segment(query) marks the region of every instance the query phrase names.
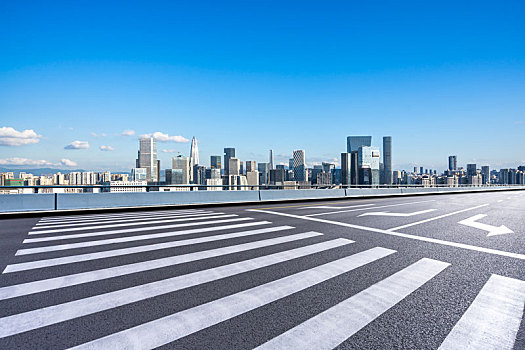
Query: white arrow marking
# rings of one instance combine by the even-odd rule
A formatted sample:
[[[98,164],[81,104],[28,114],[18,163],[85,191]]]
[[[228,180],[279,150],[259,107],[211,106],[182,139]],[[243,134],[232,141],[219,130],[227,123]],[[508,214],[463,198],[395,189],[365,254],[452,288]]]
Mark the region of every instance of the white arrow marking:
[[[384,212],[368,212],[360,215],[357,217],[366,216],[384,216],[403,217],[407,217],[422,214],[431,212],[437,210],[435,209],[426,209],[428,210],[424,210],[410,213],[404,213]]]
[[[499,226],[499,227],[481,223],[475,221],[483,218],[487,216],[486,214],[479,214],[466,219],[457,223],[464,225],[476,228],[483,230],[488,231],[487,237],[489,236],[500,235],[510,233],[515,233],[504,225]]]

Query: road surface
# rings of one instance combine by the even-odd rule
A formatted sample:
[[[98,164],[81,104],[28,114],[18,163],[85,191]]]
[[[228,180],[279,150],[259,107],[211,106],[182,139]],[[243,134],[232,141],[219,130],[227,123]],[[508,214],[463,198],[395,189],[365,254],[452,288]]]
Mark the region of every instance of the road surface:
[[[525,296],[525,191],[501,192],[294,203],[95,214],[1,220],[0,226],[0,349],[58,349],[62,348],[101,349],[143,348],[196,349],[525,349],[525,325],[523,319]]]

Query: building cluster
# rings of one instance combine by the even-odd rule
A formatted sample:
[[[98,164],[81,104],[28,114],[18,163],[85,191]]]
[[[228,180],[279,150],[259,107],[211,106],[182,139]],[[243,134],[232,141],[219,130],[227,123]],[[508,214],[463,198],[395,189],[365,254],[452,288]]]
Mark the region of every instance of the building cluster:
[[[149,191],[229,190],[268,189],[292,189],[316,187],[343,186],[413,185],[426,186],[455,186],[468,185],[477,186],[493,184],[510,185],[525,185],[525,165],[514,169],[491,170],[487,164],[478,169],[477,164],[467,164],[466,168],[458,167],[456,155],[448,157],[448,169],[442,172],[422,167],[414,167],[413,171],[392,170],[392,137],[388,136],[383,137],[382,155],[379,148],[372,145],[372,136],[348,136],[346,152],[341,153],[340,167],[330,161],[311,167],[307,167],[305,150],[294,150],[287,164],[275,164],[273,150],[269,151],[268,162],[257,162],[253,160],[242,161],[236,157],[236,148],[224,148],[223,155],[210,155],[210,166],[206,167],[200,163],[197,140],[193,137],[191,143],[189,156],[179,155],[171,159],[171,166],[162,171],[160,161],[157,157],[157,141],[153,138],[140,138],[138,154],[135,164],[130,173],[113,174],[108,171],[98,173],[89,171],[82,172],[58,173],[48,176],[36,176],[21,171],[16,178],[14,172],[0,173],[0,193],[69,193],[92,192],[145,192],[149,187]],[[62,186],[58,188],[40,188],[36,191],[34,186]]]

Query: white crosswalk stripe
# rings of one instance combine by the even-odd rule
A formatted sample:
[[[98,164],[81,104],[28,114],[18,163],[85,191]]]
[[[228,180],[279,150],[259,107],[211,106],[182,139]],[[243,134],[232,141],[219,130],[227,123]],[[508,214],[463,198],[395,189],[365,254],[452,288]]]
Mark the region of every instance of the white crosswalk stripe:
[[[329,241],[244,261],[159,281],[78,300],[6,317],[0,319],[0,338],[42,327],[98,312],[161,295],[204,283],[220,279],[293,259],[351,243],[352,241],[343,239]],[[339,271],[345,266],[336,265],[332,270]]]
[[[113,257],[147,252],[191,245],[237,238],[292,229],[294,227],[288,226],[280,226],[261,229],[244,231],[203,237],[148,245],[144,245],[128,248],[124,248],[93,253],[82,254],[63,257],[12,264],[7,266],[3,273],[10,273],[62,265]]]
[[[161,268],[203,259],[241,252],[249,250],[318,236],[323,234],[312,231],[298,234],[248,243],[192,253],[147,261],[138,263],[130,264],[104,269],[69,275],[0,288],[0,300],[56,289],[119,276]]]
[[[15,255],[25,255],[64,250],[90,247],[120,243],[170,237],[196,233],[210,232],[225,229],[230,229],[270,224],[268,221],[261,221],[259,222],[254,222],[222,226],[215,226],[211,227],[180,231],[171,231],[152,234],[140,235],[92,241],[57,245],[23,249],[18,250]],[[222,223],[245,220],[251,218],[239,218],[241,219],[221,220],[216,221],[212,223]],[[152,229],[159,229],[158,227]],[[209,224],[213,222],[208,222]]]
[[[293,294],[365,265],[395,252],[389,249],[381,248],[372,248],[372,249],[347,257],[252,288],[160,319],[102,338],[78,347],[78,349],[106,349],[129,348],[151,349],[171,342],[216,324]]]
[[[158,219],[166,219],[185,218],[201,216],[219,215],[223,215],[224,213],[209,213],[193,213],[189,214],[167,215],[162,215],[142,217],[111,218],[97,219],[95,223],[110,223],[131,222],[148,221],[152,221]],[[31,229],[37,231],[39,230],[68,227],[81,226],[93,225],[93,221],[80,221],[82,222],[65,223],[41,224],[37,224]]]
[[[83,221],[98,220],[104,218],[127,217],[139,217],[143,216],[146,217],[158,215],[174,215],[185,214],[200,213],[211,212],[204,210],[169,210],[167,211],[136,212],[126,213],[102,214],[72,216],[62,217],[55,217],[43,218],[38,222],[43,224],[52,223],[78,221]]]
[[[423,259],[355,295],[335,306],[264,344],[256,349],[330,349],[334,348],[385,312],[431,279],[451,264],[429,259]]]
[[[439,348],[440,350],[459,349],[470,350],[487,349],[501,350],[512,349],[523,317],[525,298],[525,281],[515,279],[497,275],[492,275],[470,306]]]
[[[226,219],[193,223],[180,224],[176,224],[157,226],[143,227],[137,228],[137,227],[126,229],[110,230],[104,231],[100,231],[78,234],[65,235],[42,237],[32,238],[28,238],[23,241],[24,244],[67,239],[72,239],[88,237],[103,236],[120,234],[125,233],[134,233],[148,231],[152,231],[164,229],[170,229],[182,227],[205,225],[221,223],[235,222],[242,221],[249,221],[253,219],[249,218],[237,218],[235,219]]]
[[[61,222],[59,217],[35,228],[0,276],[10,282],[0,284],[0,307],[8,305],[0,318],[0,348],[10,348],[10,341],[32,336],[60,337],[64,329],[73,334],[87,332],[81,341],[64,339],[68,346],[80,349],[151,349],[171,343],[211,327],[224,327],[223,323],[242,315],[252,317],[261,309],[278,307],[277,303],[293,301],[298,308],[307,308],[312,286],[327,284],[324,293],[342,293],[346,285],[340,281],[353,282],[355,276],[364,276],[377,266],[387,266],[388,275],[367,285],[355,295],[347,295],[336,304],[327,305],[314,314],[272,334],[273,339],[263,339],[252,345],[262,349],[332,349],[351,339],[366,326],[384,319],[388,312],[404,312],[403,303],[431,290],[434,277],[447,273],[450,263],[421,257],[404,264],[402,269],[396,269],[391,260],[401,259],[403,253],[381,247],[361,246],[350,239],[326,236],[321,232],[307,231],[254,218],[208,211],[165,211],[161,216],[145,212],[135,218],[131,214],[80,216]],[[523,317],[525,304],[525,281],[497,275],[492,275],[443,341],[439,349],[513,349]],[[119,328],[111,322],[122,316],[123,310],[146,310],[155,300],[174,299],[191,287],[198,287],[187,292],[196,293],[205,298],[201,303],[157,314],[162,307],[146,317],[129,315],[135,322]],[[92,317],[102,317],[106,321],[87,330],[74,329]],[[208,297],[202,290],[215,287],[223,293],[216,297]],[[224,292],[223,286],[236,285],[234,292]],[[273,268],[282,273],[278,278],[268,274]],[[254,283],[262,270],[263,282]],[[302,259],[307,259],[309,266],[302,269]],[[287,267],[293,265],[293,273],[287,273]],[[273,317],[285,316],[273,310]],[[435,339],[436,348],[443,339]],[[237,285],[251,281],[249,286]],[[34,232],[43,233],[35,238]],[[162,238],[161,242],[149,241]]]
[[[122,227],[144,225],[153,225],[174,222],[190,221],[199,220],[213,219],[233,217],[239,216],[235,214],[228,214],[226,215],[217,215],[201,217],[189,217],[171,219],[155,220],[144,222],[131,222],[112,224],[97,225],[84,227],[63,228],[34,231],[30,231],[28,235],[36,235],[52,233],[69,232],[81,231],[90,230],[94,230],[118,227]],[[187,226],[194,225],[198,225],[203,223],[188,223]]]

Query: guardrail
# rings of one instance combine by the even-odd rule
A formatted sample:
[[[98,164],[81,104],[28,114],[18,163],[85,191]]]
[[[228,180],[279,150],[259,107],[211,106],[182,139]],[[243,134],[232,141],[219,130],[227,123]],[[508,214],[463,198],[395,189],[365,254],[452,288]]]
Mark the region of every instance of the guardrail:
[[[313,186],[303,189],[277,189],[267,185],[258,186],[240,186],[258,188],[251,190],[243,190],[203,191],[199,190],[181,191],[117,192],[87,193],[40,193],[0,195],[0,213],[24,212],[33,211],[56,211],[90,209],[98,209],[163,206],[220,204],[237,203],[253,203],[267,201],[282,201],[368,197],[386,196],[416,195],[467,192],[511,190],[525,190],[525,186],[519,185],[461,186],[455,187],[441,186],[429,187],[405,185],[385,186],[340,186],[336,188],[322,188]],[[228,188],[233,186],[175,185],[166,186],[160,185],[148,185],[149,188],[176,187],[194,188],[209,187],[224,187]],[[32,186],[32,188],[100,188],[108,186],[93,185],[91,186]],[[145,187],[143,186],[117,186],[121,187]]]

